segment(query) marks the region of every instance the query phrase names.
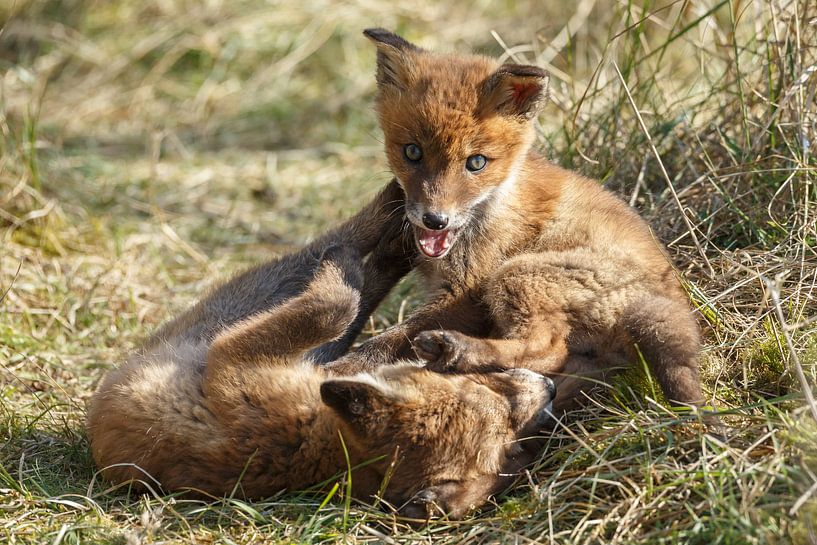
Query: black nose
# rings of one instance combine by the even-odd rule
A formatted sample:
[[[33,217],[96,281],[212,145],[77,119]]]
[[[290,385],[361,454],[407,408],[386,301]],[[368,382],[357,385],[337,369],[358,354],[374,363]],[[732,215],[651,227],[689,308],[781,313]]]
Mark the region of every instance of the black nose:
[[[428,229],[435,230],[441,230],[445,229],[448,224],[449,220],[448,216],[444,214],[426,213],[422,216],[423,223]]]
[[[548,390],[551,400],[556,397],[557,388],[553,380],[548,377],[543,377],[544,380],[548,389]]]

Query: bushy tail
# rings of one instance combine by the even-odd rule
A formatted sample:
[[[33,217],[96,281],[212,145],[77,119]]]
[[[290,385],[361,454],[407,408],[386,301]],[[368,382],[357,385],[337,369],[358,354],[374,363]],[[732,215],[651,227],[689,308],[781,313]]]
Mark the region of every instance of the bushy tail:
[[[641,299],[630,305],[623,315],[622,324],[637,345],[670,402],[699,405],[704,403],[698,371],[698,356],[700,345],[698,328],[694,318],[685,304],[660,296]]]
[[[215,338],[208,352],[205,382],[213,381],[219,373],[230,373],[230,368],[278,358],[289,360],[300,356],[309,349],[342,336],[357,315],[363,279],[361,258],[356,250],[349,246],[332,246],[325,251],[317,268],[314,277],[304,292],[279,306],[255,315],[226,330]]]

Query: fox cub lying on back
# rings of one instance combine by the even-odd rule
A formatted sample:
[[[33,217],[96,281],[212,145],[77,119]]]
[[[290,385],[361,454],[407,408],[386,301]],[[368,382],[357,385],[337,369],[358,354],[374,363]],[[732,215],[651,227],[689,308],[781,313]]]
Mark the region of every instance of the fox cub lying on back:
[[[405,195],[405,212],[419,255],[418,269],[432,290],[428,302],[399,324],[365,343],[356,350],[330,366],[337,374],[369,369],[411,354],[412,348],[436,370],[467,371],[523,367],[553,376],[560,387],[555,406],[568,407],[582,390],[637,359],[636,344],[669,400],[693,405],[704,402],[697,369],[699,338],[697,326],[673,269],[644,221],[630,208],[595,182],[550,164],[531,148],[534,137],[533,120],[547,99],[548,74],[539,67],[499,63],[487,57],[432,54],[383,29],[364,31],[377,47],[377,106],[388,162]]]
[[[526,369],[475,375],[441,375],[408,363],[382,368],[373,374],[331,379],[304,356],[309,349],[319,358],[343,351],[378,300],[406,270],[405,260],[399,257],[402,195],[394,182],[354,218],[300,252],[252,269],[213,291],[195,307],[161,329],[119,368],[109,373],[89,404],[87,427],[93,456],[107,478],[115,482],[159,483],[166,490],[190,489],[211,496],[238,494],[258,499],[284,489],[301,489],[318,484],[347,469],[346,448],[353,471],[353,494],[364,499],[384,488],[384,499],[410,517],[426,519],[439,509],[455,517],[483,503],[536,454],[518,440],[534,435],[546,417],[554,392],[553,381]],[[363,266],[359,255],[371,253]]]

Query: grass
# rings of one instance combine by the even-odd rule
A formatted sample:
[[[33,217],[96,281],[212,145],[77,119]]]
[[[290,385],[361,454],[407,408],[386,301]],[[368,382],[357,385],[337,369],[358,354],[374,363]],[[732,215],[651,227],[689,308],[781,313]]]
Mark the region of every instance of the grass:
[[[532,2],[370,2],[352,5],[317,2],[161,2],[13,0],[0,8],[0,543],[55,543],[467,542],[636,543],[817,543],[817,414],[804,393],[817,382],[817,159],[817,10],[809,0],[581,1],[561,7]],[[296,247],[350,213],[389,178],[372,109],[374,53],[359,31],[374,24],[389,27],[430,48],[483,51],[551,69],[553,103],[540,118],[539,145],[552,160],[594,177],[643,212],[682,273],[706,334],[702,369],[707,389],[731,429],[726,440],[705,436],[693,416],[667,411],[643,372],[624,378],[553,432],[538,462],[496,506],[466,519],[412,529],[382,510],[347,500],[343,481],[330,498],[315,492],[282,494],[254,504],[227,498],[204,504],[170,496],[132,496],[97,479],[83,429],[85,403],[103,373],[162,321],[191,303],[205,286],[252,262]],[[372,320],[368,335],[396,321],[419,301],[420,293],[411,278],[400,286]]]

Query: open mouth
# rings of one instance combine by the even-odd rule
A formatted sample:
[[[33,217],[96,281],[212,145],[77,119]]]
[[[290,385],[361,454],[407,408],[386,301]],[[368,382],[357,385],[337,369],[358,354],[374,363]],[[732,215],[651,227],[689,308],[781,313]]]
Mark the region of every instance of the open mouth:
[[[428,257],[437,259],[446,255],[450,249],[456,237],[457,230],[453,229],[439,230],[429,230],[415,226],[415,238],[418,246],[421,252]]]

